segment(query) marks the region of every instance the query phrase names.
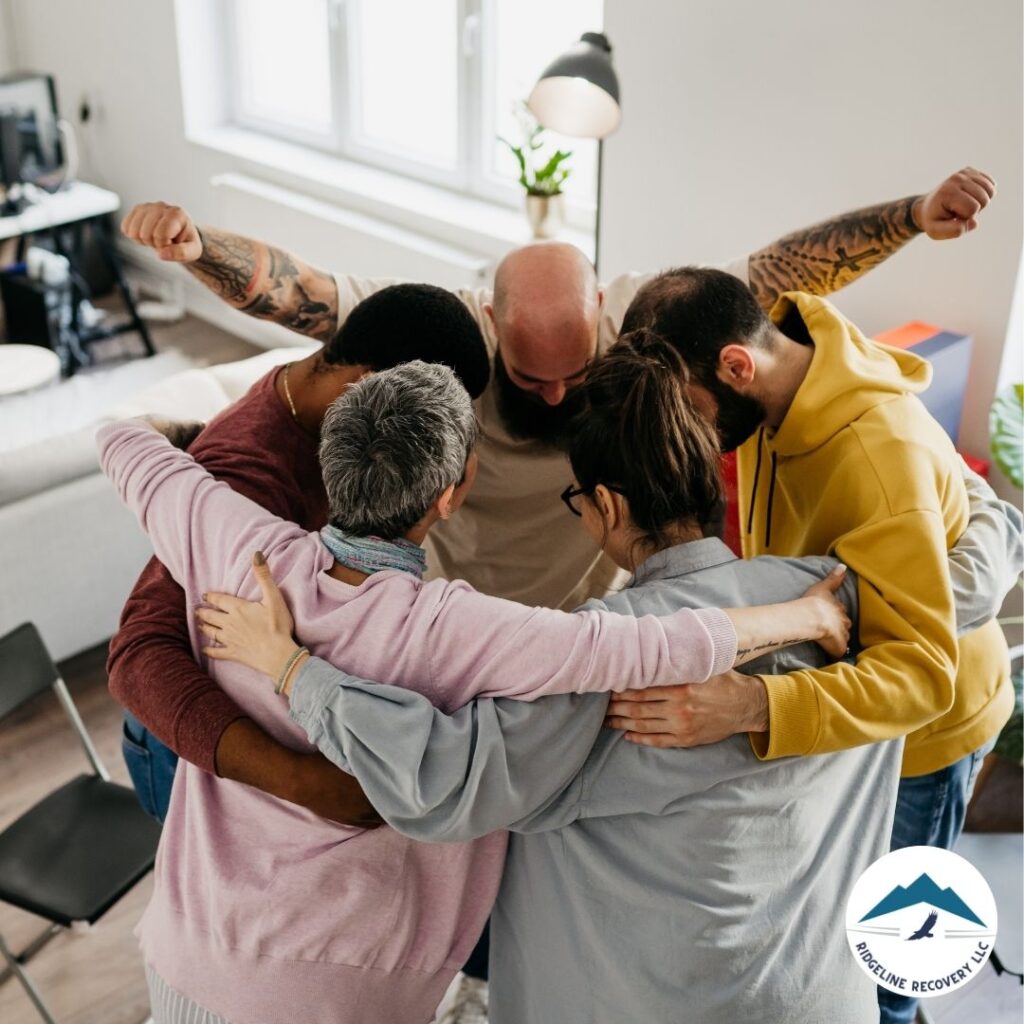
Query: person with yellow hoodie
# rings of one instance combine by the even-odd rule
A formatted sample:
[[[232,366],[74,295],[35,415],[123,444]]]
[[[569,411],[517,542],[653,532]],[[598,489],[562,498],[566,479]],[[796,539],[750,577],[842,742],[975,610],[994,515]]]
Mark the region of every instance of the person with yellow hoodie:
[[[917,397],[931,382],[931,366],[916,355],[872,342],[826,301],[803,293],[782,294],[768,319],[743,284],[714,269],[682,268],[665,272],[641,289],[626,314],[623,330],[651,327],[678,349],[690,372],[689,393],[697,408],[717,426],[724,451],[736,449],[743,555],[835,555],[859,577],[861,652],[853,662],[757,678],[728,673],[713,686],[679,689],[673,705],[665,691],[622,694],[609,707],[610,724],[630,731],[629,739],[659,746],[712,742],[745,730],[761,759],[832,752],[906,735],[891,848],[917,845],[951,847],[960,833],[978,767],[1013,710],[1008,653],[1002,630],[992,618],[958,640],[947,556],[963,532],[969,515],[963,463],[949,438]],[[882,1024],[913,1021],[917,1001],[879,990]]]

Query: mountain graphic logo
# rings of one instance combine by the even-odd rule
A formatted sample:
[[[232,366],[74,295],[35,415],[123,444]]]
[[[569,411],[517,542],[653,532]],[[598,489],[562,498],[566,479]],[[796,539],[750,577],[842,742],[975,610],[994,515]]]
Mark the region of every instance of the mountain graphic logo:
[[[998,931],[998,908],[990,886],[976,867],[960,855],[942,848],[915,846],[889,851],[870,864],[856,879],[845,902],[846,941],[857,964],[873,984],[888,991],[919,999],[943,996],[981,977],[992,955]]]
[[[985,924],[952,888],[940,888],[927,873],[923,873],[908,887],[896,886],[859,921],[862,922],[924,903],[978,925],[984,928]]]

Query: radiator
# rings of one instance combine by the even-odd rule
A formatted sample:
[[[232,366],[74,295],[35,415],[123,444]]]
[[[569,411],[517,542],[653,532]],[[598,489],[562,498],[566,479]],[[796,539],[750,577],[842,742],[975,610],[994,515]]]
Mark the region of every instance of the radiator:
[[[448,288],[482,286],[486,281],[491,265],[488,258],[391,224],[239,173],[224,173],[211,179],[217,198],[216,226],[284,247],[313,264],[329,270],[342,271],[364,277],[396,278],[425,282]]]

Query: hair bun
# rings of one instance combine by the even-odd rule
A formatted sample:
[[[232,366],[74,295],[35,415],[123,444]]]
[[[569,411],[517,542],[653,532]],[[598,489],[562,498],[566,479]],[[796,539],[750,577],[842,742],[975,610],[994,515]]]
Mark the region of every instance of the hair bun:
[[[612,350],[628,350],[636,354],[647,368],[668,373],[681,384],[689,382],[689,372],[678,351],[665,337],[651,327],[639,327],[622,335],[617,346]]]

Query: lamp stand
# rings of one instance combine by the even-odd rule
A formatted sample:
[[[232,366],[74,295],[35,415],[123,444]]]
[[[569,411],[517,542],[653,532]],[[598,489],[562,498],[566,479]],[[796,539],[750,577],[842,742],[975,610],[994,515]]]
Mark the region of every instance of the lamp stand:
[[[595,224],[594,259],[595,272],[599,275],[599,259],[601,224],[603,165],[603,139],[598,139],[598,146],[597,176],[596,199]]]

